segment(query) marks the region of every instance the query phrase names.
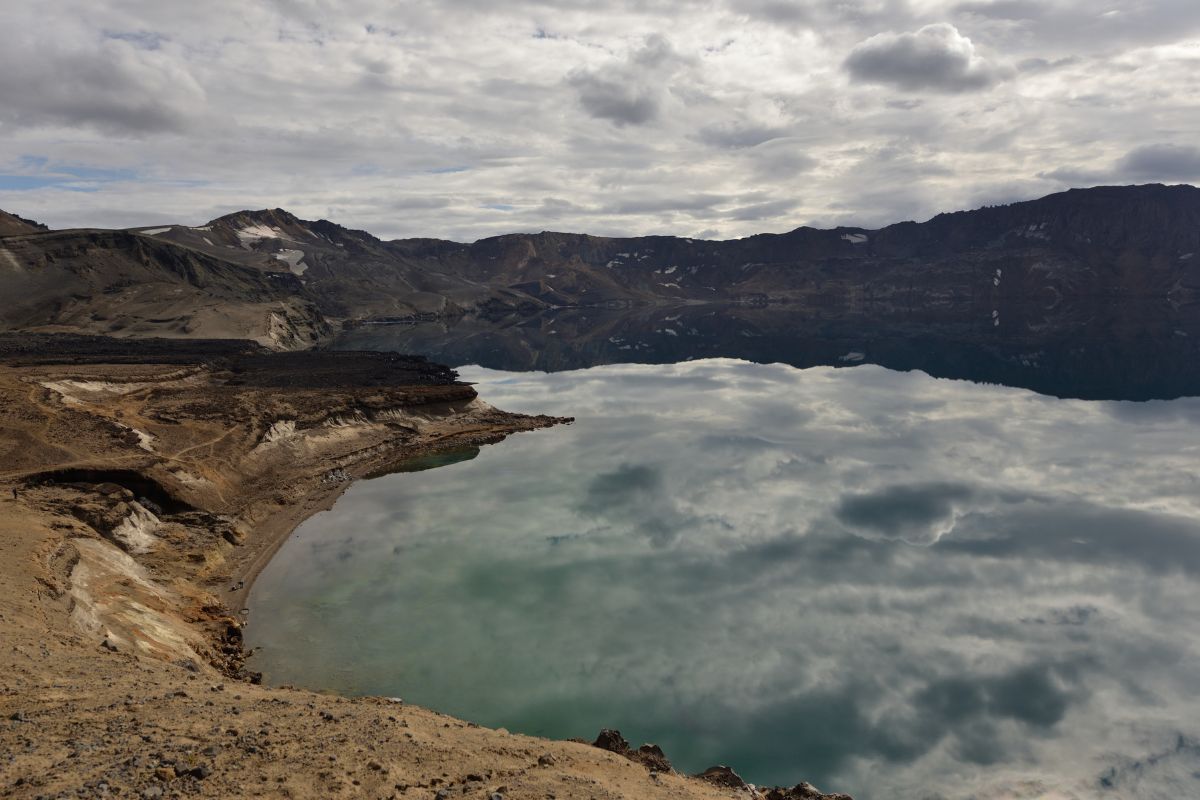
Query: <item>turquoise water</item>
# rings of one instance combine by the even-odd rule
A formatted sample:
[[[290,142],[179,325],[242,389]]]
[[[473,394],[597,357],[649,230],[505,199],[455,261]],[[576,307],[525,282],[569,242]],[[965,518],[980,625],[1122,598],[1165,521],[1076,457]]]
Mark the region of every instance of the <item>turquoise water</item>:
[[[550,374],[461,369],[490,403],[512,411],[576,415],[575,425],[516,436],[499,445],[438,458],[428,469],[358,482],[333,508],[302,525],[253,587],[248,641],[268,682],[395,696],[487,725],[555,737],[593,737],[601,727],[617,727],[633,742],[656,741],[684,771],[727,762],[756,783],[812,782],[859,798],[1182,797],[1200,794],[1200,447],[1200,400],[1136,403],[1059,400],[1023,391],[869,367],[806,369],[709,359],[659,366],[619,365]]]

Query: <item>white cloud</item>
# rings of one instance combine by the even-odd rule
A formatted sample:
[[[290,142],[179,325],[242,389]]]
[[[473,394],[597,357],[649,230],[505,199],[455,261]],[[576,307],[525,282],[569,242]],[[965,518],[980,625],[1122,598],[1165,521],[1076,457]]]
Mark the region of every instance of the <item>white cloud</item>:
[[[522,0],[512,3],[353,0],[337,4],[319,0],[214,0],[202,8],[143,0],[62,0],[50,7],[16,4],[0,34],[0,176],[76,166],[130,175],[73,192],[60,188],[22,189],[0,177],[0,207],[60,226],[197,222],[240,207],[284,206],[306,217],[327,217],[386,236],[430,235],[466,239],[516,230],[565,229],[607,234],[783,231],[804,223],[876,224],[925,216],[1021,188],[1032,195],[1059,188],[1066,172],[1102,171],[1145,144],[1179,148],[1200,138],[1193,90],[1200,5],[1172,0],[1115,3],[1120,25],[1080,0],[1053,5],[951,0],[793,2],[668,0]],[[697,196],[729,198],[728,202],[699,207]],[[1004,64],[1022,65],[1007,81]]]
[[[927,90],[953,92],[973,91],[989,88],[998,80],[1002,72],[978,55],[972,42],[951,25],[940,23],[926,26],[912,33],[880,33],[856,45],[845,61],[845,67],[854,78],[867,82],[890,85],[911,91]]]

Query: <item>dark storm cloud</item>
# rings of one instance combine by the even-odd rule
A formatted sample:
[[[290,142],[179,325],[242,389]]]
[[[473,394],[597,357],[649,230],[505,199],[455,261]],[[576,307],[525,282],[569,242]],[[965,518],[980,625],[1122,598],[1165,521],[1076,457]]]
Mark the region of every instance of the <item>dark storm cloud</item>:
[[[914,32],[877,34],[855,46],[844,62],[845,69],[856,79],[864,82],[891,85],[909,91],[967,92],[989,88],[1000,79],[1002,72],[977,55],[973,44],[952,25],[940,23],[926,26]]]
[[[1115,165],[1118,173],[1131,179],[1141,181],[1186,182],[1200,179],[1200,147],[1189,145],[1163,144],[1150,144],[1133,149]]]

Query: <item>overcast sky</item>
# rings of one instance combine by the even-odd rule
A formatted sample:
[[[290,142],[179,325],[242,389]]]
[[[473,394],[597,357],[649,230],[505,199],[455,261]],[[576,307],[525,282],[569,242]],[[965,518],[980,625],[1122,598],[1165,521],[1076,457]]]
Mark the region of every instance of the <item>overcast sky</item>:
[[[1200,2],[1193,0],[519,0],[52,0],[7,4],[0,30],[0,208],[57,226],[199,223],[235,209],[281,206],[309,219],[323,217],[385,237],[436,236],[466,240],[510,231],[565,230],[607,234],[661,233],[726,238],[811,224],[875,226],[983,204],[1033,198],[1062,188],[1103,183],[1200,182],[1200,101]]]

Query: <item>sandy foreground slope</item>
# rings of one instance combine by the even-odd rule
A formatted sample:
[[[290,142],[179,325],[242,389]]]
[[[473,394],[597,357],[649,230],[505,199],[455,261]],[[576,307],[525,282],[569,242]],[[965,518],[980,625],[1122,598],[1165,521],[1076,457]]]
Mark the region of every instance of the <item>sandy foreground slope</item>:
[[[303,690],[262,688],[242,664],[240,611],[250,581],[299,521],[332,504],[353,478],[389,470],[410,457],[448,448],[475,448],[513,434],[566,421],[498,412],[432,365],[314,354],[272,359],[172,358],[144,364],[124,359],[4,359],[0,352],[0,797],[228,797],[779,798],[822,797],[806,785],[771,793],[677,775],[651,750],[632,759],[587,743],[549,741],[483,728],[388,698],[342,698]]]

